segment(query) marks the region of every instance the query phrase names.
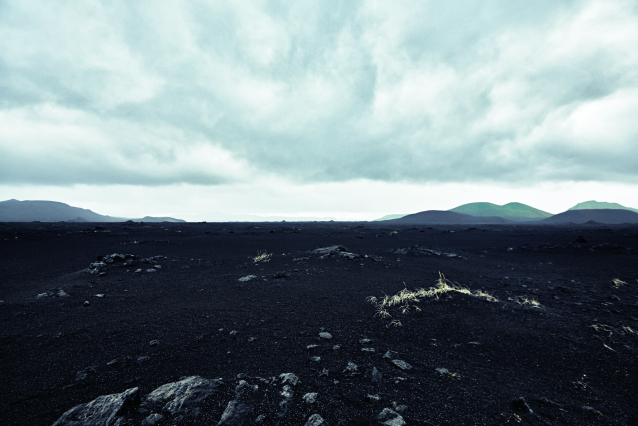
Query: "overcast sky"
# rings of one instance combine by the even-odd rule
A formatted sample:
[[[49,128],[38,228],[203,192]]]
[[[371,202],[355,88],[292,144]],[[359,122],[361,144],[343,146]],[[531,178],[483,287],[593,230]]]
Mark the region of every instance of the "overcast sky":
[[[533,1],[287,1],[56,1],[0,0],[0,199],[51,199],[115,216],[167,215],[193,220],[213,220],[229,214],[328,216],[343,219],[372,219],[386,214],[450,208],[472,201],[521,202],[555,213],[587,200],[610,201],[638,208],[638,0]]]

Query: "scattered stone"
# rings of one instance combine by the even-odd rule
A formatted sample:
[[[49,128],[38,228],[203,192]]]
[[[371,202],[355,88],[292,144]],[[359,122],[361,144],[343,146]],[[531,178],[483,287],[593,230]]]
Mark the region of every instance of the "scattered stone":
[[[392,405],[395,411],[402,414],[403,413],[407,410],[408,407],[405,405],[399,405],[395,400],[394,402],[393,400]]]
[[[326,340],[332,339],[332,335],[330,333],[326,332],[323,332],[319,333],[319,336],[324,339],[328,339]]]
[[[46,290],[42,293],[36,295],[35,298],[38,299],[45,297],[70,297],[70,295],[60,288],[55,288],[57,289],[48,289]]]
[[[149,342],[150,347],[151,346],[155,346],[159,345],[159,340],[153,340]]]
[[[253,275],[248,275],[244,277],[238,279],[238,281],[242,282],[246,282],[251,280],[252,279],[257,278],[257,276]]]
[[[380,383],[382,379],[382,375],[377,368],[373,366],[369,366],[366,370],[365,374],[364,375],[365,378],[370,379],[375,383]]]
[[[320,356],[315,356],[310,358],[310,360],[313,362],[320,362],[321,358]]]
[[[312,414],[307,421],[304,426],[318,426],[322,425],[323,426],[327,426],[327,424],[323,418],[318,414]]]
[[[369,352],[373,352],[374,354],[375,350],[374,348],[369,348],[365,347],[367,348],[362,348],[361,351]]]
[[[390,359],[394,358],[399,355],[398,354],[398,353],[394,351],[389,350],[384,354],[383,358]]]
[[[351,375],[354,375],[358,373],[358,366],[354,363],[349,361],[343,373],[347,373]]]
[[[379,402],[381,399],[379,395],[378,394],[370,395],[372,394],[367,394],[366,397],[369,401],[375,402]]]
[[[395,359],[391,361],[393,364],[403,370],[408,370],[412,368],[412,366],[406,362],[401,360]]]
[[[145,270],[147,271],[145,272],[149,273],[156,272],[156,270],[152,268],[150,268]]]
[[[311,404],[315,402],[317,397],[317,393],[306,393],[303,397],[304,402]]]
[[[83,304],[83,306],[89,306],[90,304],[90,302],[89,301],[85,301]]]
[[[321,372],[320,371],[319,377],[325,376],[327,377],[329,373],[329,370],[328,370],[324,368]]]
[[[393,410],[388,408],[384,408],[379,414],[377,418],[380,424],[388,426],[403,426],[407,424],[401,415]]]
[[[96,294],[95,297],[102,298],[103,298],[107,295],[103,294]]]
[[[315,344],[310,344],[312,345],[308,345],[307,348],[307,349],[311,350],[309,349],[313,349],[319,347],[319,345]]]
[[[367,338],[363,338],[365,339],[360,339],[359,342],[361,344],[366,344],[371,342],[371,339]]]
[[[332,349],[335,350],[337,350],[341,348],[341,346],[339,345],[334,345]]]
[[[142,269],[136,269],[136,271],[134,272],[138,273],[142,272]]]
[[[295,374],[291,373],[283,373],[279,376],[282,380],[282,384],[289,383],[293,385],[293,386],[297,384],[299,380],[299,379]]]
[[[140,363],[141,363],[150,359],[150,357],[148,356],[141,356],[137,358],[137,362]]]

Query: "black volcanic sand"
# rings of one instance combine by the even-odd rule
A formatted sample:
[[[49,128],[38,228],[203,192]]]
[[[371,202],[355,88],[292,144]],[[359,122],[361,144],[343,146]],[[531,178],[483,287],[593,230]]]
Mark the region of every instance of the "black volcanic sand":
[[[402,415],[407,424],[460,425],[539,424],[559,425],[638,425],[638,227],[614,226],[544,227],[540,226],[416,227],[337,223],[203,224],[88,224],[46,223],[0,224],[0,317],[3,325],[0,334],[1,425],[50,425],[73,406],[138,386],[144,395],[163,384],[191,375],[222,379],[225,385],[195,424],[217,424],[240,378],[261,386],[259,379],[292,372],[299,377],[290,409],[279,424],[303,425],[311,414],[318,413],[330,424],[376,424],[376,415],[394,402],[408,406]],[[375,307],[365,298],[436,285],[440,272],[460,286],[491,293],[498,302],[455,292],[421,300],[407,315],[391,308],[392,319],[375,317]],[[101,254],[117,253],[167,258],[131,267],[108,264],[102,277],[83,271]],[[266,414],[265,424],[276,424],[272,415],[280,400],[281,382],[273,384],[251,416]],[[350,252],[382,259],[333,257],[322,259],[308,250],[341,244]],[[463,258],[432,255],[396,254],[389,251],[418,245],[435,251],[460,254]],[[413,368],[403,371],[382,356],[390,349]],[[541,308],[515,303],[516,295],[537,299]],[[364,372],[374,366],[384,375],[376,384]],[[273,254],[268,262],[254,262],[251,258],[264,251]],[[349,361],[356,364],[361,375],[343,373]],[[301,400],[306,392],[318,393],[314,405]],[[323,330],[333,335],[331,341],[318,337]],[[237,281],[248,274],[258,276],[249,282]],[[145,272],[155,264],[162,266],[154,272]],[[60,288],[70,296],[57,296]],[[379,402],[366,398],[378,394]]]

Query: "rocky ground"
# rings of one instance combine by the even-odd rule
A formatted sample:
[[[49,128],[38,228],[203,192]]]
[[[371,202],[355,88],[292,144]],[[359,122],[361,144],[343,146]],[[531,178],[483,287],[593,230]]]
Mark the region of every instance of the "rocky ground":
[[[593,225],[576,227],[488,226],[394,226],[336,223],[206,224],[89,224],[51,223],[0,224],[0,424],[5,425],[373,425],[496,425],[502,424],[559,425],[638,425],[638,227]]]

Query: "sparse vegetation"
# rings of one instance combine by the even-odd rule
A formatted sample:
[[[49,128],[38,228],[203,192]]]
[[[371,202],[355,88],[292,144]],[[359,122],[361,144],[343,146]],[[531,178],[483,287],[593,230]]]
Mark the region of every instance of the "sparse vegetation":
[[[395,295],[391,296],[386,295],[381,299],[371,296],[366,299],[369,303],[375,304],[377,311],[375,315],[384,318],[388,318],[392,317],[388,310],[389,308],[398,306],[402,314],[406,315],[412,310],[417,312],[422,310],[416,305],[422,298],[429,297],[436,297],[437,299],[442,295],[449,292],[457,292],[475,297],[482,298],[492,302],[498,302],[498,299],[488,293],[478,290],[472,291],[468,288],[462,287],[446,279],[444,275],[440,273],[437,282],[437,286],[427,289],[419,288],[414,291],[408,290],[407,287],[403,289]]]
[[[252,257],[253,262],[255,263],[262,262],[266,262],[270,261],[272,254],[273,253],[270,254],[265,251],[262,253],[261,254],[258,250],[258,255],[254,257]]]
[[[612,281],[615,287],[618,288],[622,286],[627,284],[627,283],[617,278],[614,278]]]
[[[522,296],[514,296],[516,297],[511,297],[507,299],[520,305],[525,306],[530,306],[536,308],[540,308],[543,306],[534,297]]]

